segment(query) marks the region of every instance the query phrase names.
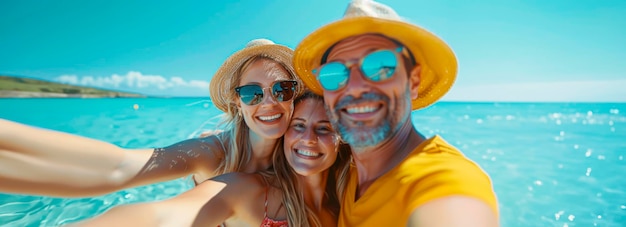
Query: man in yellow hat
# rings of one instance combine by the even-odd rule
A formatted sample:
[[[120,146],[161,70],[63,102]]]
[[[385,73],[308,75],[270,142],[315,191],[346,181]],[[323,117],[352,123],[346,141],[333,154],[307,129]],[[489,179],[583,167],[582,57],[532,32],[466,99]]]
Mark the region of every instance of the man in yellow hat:
[[[309,34],[296,48],[294,62],[297,73],[311,90],[324,96],[329,117],[344,141],[351,145],[355,164],[351,170],[344,194],[338,226],[498,226],[498,205],[489,176],[476,164],[440,137],[425,138],[411,123],[411,111],[429,106],[443,96],[453,84],[457,71],[456,57],[447,44],[430,32],[418,26],[405,22],[388,6],[369,0],[355,0],[349,5],[344,17]]]

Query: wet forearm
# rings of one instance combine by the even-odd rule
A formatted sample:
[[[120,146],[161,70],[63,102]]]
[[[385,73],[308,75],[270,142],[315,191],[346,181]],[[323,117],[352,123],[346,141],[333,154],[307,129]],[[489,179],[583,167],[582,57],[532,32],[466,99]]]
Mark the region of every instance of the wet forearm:
[[[87,227],[110,226],[161,226],[154,205],[149,203],[143,203],[145,204],[125,205],[114,207],[105,213],[94,218],[71,224],[66,226],[75,227],[79,227],[83,226]]]
[[[37,128],[0,119],[0,178],[8,180],[11,184],[1,184],[0,191],[9,192],[16,192],[28,194],[59,195],[63,196],[72,195],[87,195],[101,191],[105,193],[110,191],[106,188],[122,184],[133,176],[130,172],[124,175],[123,171],[132,172],[133,167],[138,172],[141,166],[126,164],[124,160],[135,157],[127,155],[127,151],[109,143],[56,131]],[[80,190],[92,189],[86,192]]]

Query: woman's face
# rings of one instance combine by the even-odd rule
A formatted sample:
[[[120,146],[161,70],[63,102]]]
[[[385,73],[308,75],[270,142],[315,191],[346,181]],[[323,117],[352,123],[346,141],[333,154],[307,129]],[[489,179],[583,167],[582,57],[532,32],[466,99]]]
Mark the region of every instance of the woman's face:
[[[307,98],[296,105],[294,113],[289,127],[284,137],[284,150],[286,158],[290,166],[300,175],[307,176],[325,171],[335,162],[337,155],[338,138],[330,123],[325,111],[323,101],[313,98]]]
[[[282,102],[278,101],[272,95],[271,86],[277,81],[283,81],[290,80],[289,73],[279,64],[272,60],[260,58],[251,63],[245,71],[243,72],[238,86],[249,85],[259,85],[263,90],[263,97],[259,104],[247,104],[243,102],[238,97],[237,102],[243,116],[245,122],[253,133],[264,139],[276,139],[282,136],[288,127],[289,121],[293,112],[293,98],[287,101]]]

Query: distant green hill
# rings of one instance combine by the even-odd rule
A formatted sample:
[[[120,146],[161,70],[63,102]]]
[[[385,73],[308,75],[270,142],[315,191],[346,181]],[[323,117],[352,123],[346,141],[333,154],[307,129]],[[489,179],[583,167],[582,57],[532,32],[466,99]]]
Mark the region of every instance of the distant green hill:
[[[0,97],[73,97],[86,98],[109,97],[146,97],[145,95],[139,94],[107,90],[80,86],[70,85],[47,81],[27,78],[0,75]]]

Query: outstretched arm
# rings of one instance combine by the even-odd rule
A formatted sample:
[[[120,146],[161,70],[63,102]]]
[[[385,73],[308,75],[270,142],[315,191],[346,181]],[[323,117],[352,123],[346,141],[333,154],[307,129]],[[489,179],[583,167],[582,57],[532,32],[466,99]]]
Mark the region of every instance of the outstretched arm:
[[[202,183],[196,187],[182,194],[171,199],[157,202],[118,206],[95,218],[76,224],[75,226],[174,226],[217,226],[236,214],[240,203],[252,203],[248,199],[257,192],[259,187],[248,177],[243,174],[235,173],[221,175],[215,179],[209,180]]]
[[[495,213],[487,204],[477,199],[463,196],[452,196],[434,200],[423,205],[414,210],[411,215],[407,224],[407,226],[452,227],[495,227],[499,226],[497,215]]]
[[[134,150],[124,149],[109,143],[56,131],[37,128],[5,120],[0,119],[0,182],[0,192],[56,196],[89,196],[103,194],[130,187],[162,181],[169,180],[199,172],[206,173],[216,169],[220,157],[214,148],[219,145],[214,136],[206,138],[186,141],[161,149],[140,149]]]

